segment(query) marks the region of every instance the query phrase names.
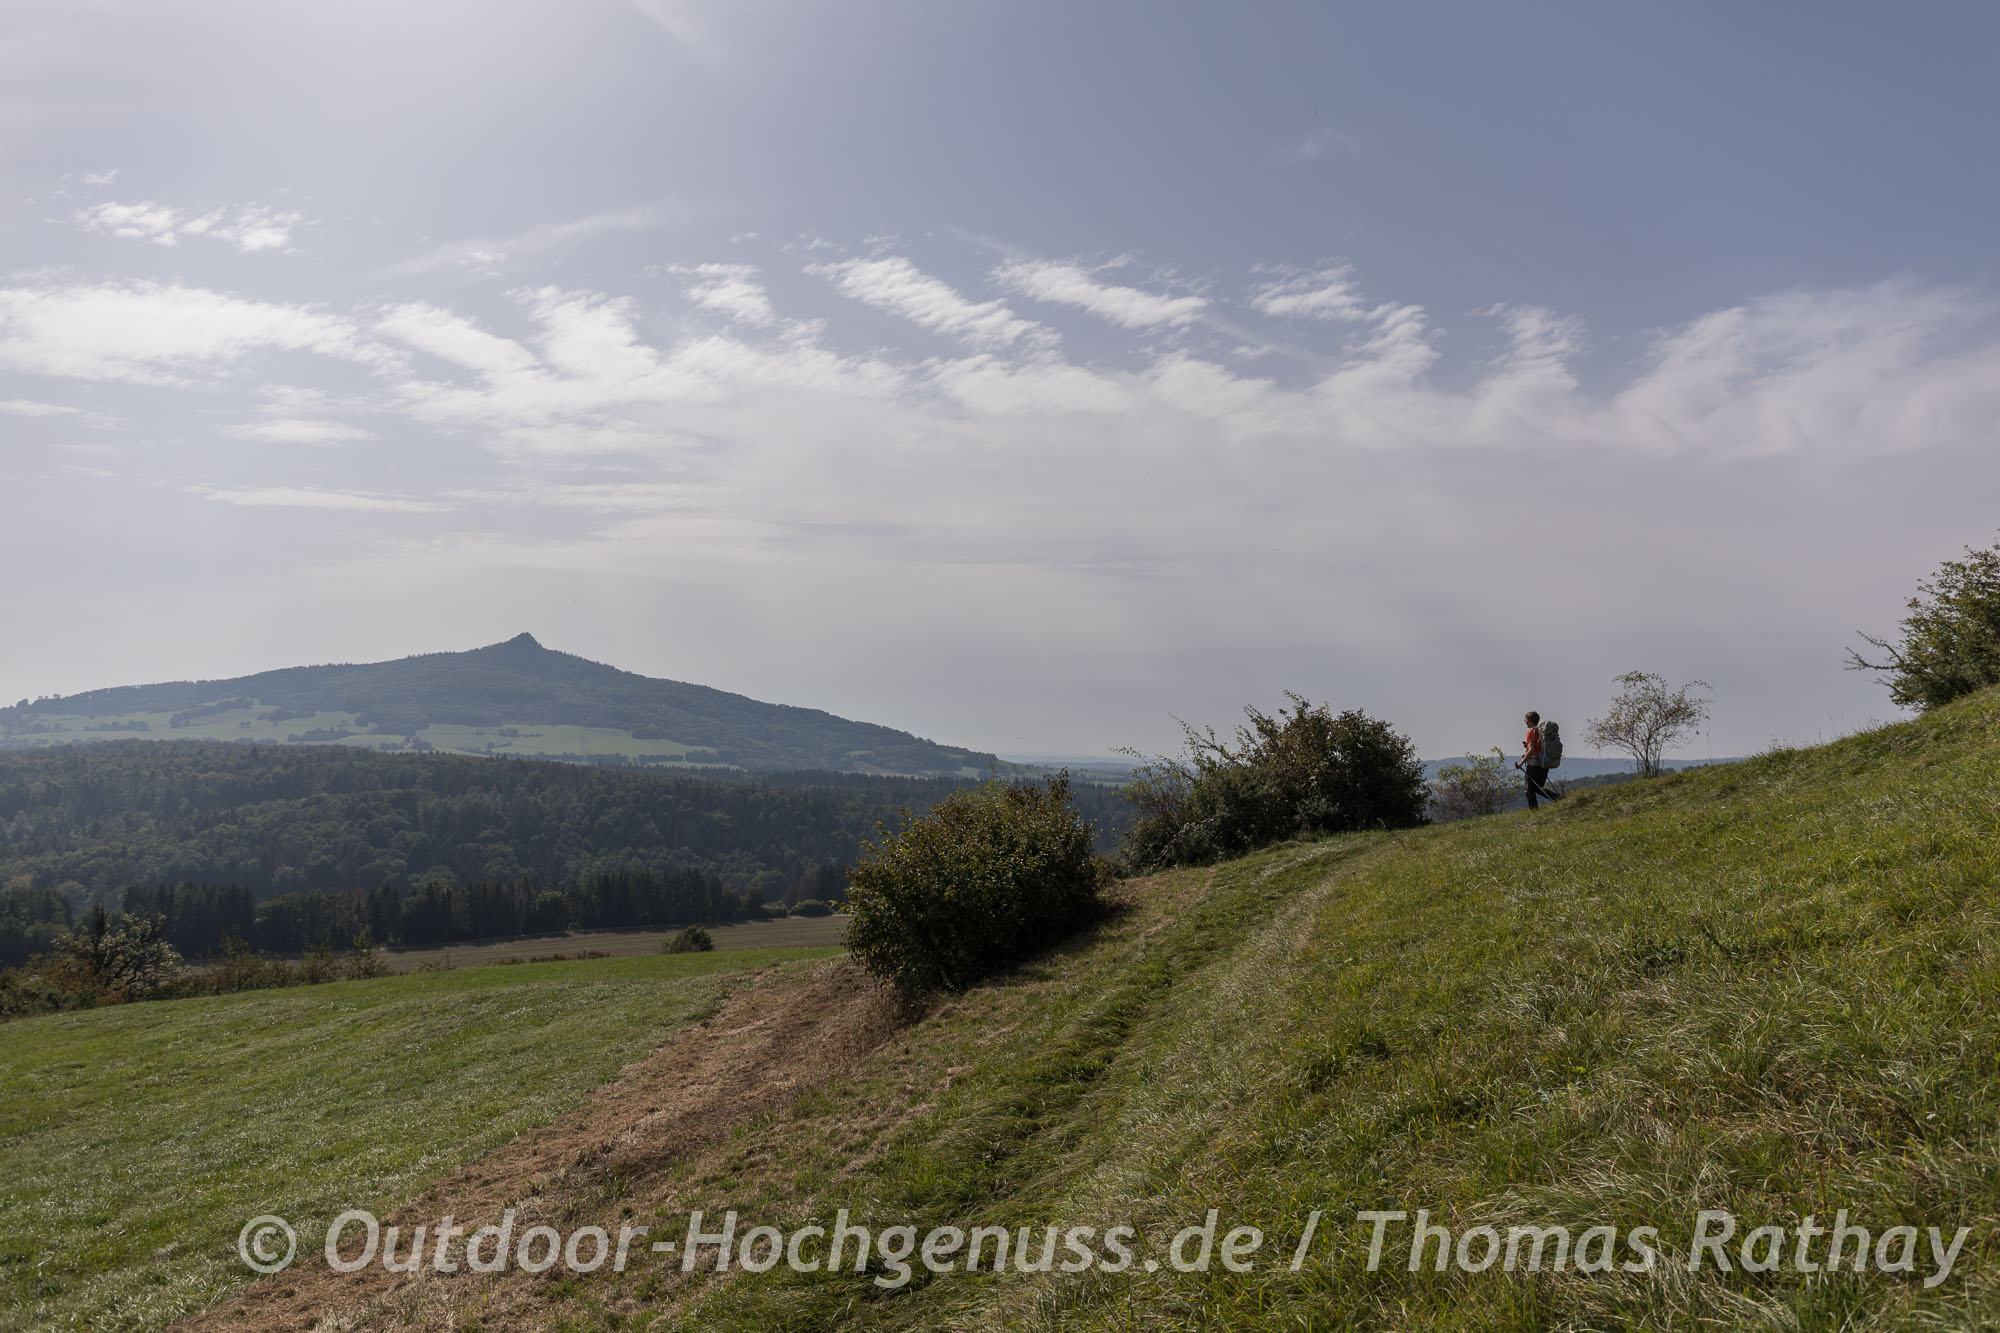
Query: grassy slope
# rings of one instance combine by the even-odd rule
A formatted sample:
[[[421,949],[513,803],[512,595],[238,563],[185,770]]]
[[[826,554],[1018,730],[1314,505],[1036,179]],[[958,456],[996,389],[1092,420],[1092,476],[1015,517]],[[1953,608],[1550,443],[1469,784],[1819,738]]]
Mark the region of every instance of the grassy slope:
[[[251,1215],[271,1211],[297,1222],[303,1244],[343,1207],[381,1208],[525,1128],[546,1122],[679,1027],[711,1010],[727,974],[829,950],[740,951],[467,969],[200,999],[140,1004],[13,1022],[0,1029],[0,1328],[149,1328],[196,1309],[248,1276],[233,1256],[236,1231]]]
[[[737,1166],[673,1183],[674,1197],[789,1227],[845,1207],[876,1224],[1137,1224],[1154,1246],[1209,1209],[1272,1234],[1252,1273],[944,1276],[890,1294],[855,1276],[741,1275],[709,1282],[679,1304],[685,1328],[1186,1327],[1270,1328],[1995,1327],[2000,1316],[2000,933],[2000,696],[1833,744],[1582,796],[1553,811],[1280,848],[1223,866],[1145,881],[1141,905],[1087,940],[1005,982],[953,1001],[851,1079],[814,1093],[779,1121],[746,1129]],[[1658,1225],[1668,1255],[1684,1255],[1697,1208],[1731,1208],[1750,1226],[1849,1208],[1864,1225],[1974,1226],[1953,1279],[1931,1292],[1900,1276],[1690,1275],[1676,1258],[1649,1275],[1443,1275],[1406,1272],[1407,1231],[1391,1231],[1390,1262],[1368,1274],[1357,1209],[1422,1207],[1454,1229],[1480,1224]],[[646,1275],[554,1287],[562,1327],[646,1326],[620,1295],[650,1304],[673,1285]],[[1284,1263],[1311,1209],[1327,1209],[1314,1264],[1295,1274]]]

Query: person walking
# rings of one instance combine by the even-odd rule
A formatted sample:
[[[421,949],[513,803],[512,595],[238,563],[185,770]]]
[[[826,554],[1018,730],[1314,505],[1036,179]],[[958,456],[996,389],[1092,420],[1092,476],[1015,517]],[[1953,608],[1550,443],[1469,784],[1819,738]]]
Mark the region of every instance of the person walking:
[[[1553,801],[1559,799],[1558,795],[1547,787],[1548,767],[1545,761],[1543,737],[1540,728],[1541,719],[1538,712],[1531,710],[1525,714],[1526,732],[1523,747],[1525,753],[1515,766],[1524,772],[1526,781],[1526,799],[1530,810],[1538,809],[1538,796],[1544,796]]]

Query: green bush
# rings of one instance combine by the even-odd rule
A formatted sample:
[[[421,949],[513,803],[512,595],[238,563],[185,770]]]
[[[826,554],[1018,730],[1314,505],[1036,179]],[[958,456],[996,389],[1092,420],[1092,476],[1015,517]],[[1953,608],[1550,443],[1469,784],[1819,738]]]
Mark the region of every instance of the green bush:
[[[1068,778],[1064,773],[1042,785],[989,783],[978,789],[954,793],[923,817],[867,846],[849,881],[847,945],[864,967],[910,996],[960,989],[1057,941],[1102,913],[1103,865],[1092,853],[1093,829],[1071,806]]]
[[[1356,709],[1338,714],[1288,692],[1291,707],[1271,716],[1247,707],[1248,724],[1238,730],[1235,748],[1188,726],[1185,757],[1158,759],[1143,766],[1126,792],[1139,811],[1125,838],[1121,852],[1138,869],[1209,862],[1291,838],[1375,828],[1407,827],[1423,823],[1430,793],[1410,739]]]
[[[829,915],[832,910],[829,904],[821,900],[809,898],[800,901],[790,909],[790,915],[801,917],[821,917]]]
[[[663,943],[661,952],[672,954],[713,951],[715,947],[712,935],[700,925],[689,925]]]

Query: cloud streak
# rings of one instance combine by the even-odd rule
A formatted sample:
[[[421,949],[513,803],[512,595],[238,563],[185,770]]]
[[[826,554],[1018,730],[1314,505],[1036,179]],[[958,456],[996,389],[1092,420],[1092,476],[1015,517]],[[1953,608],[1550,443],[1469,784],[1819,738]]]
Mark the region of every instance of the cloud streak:
[[[1048,261],[1014,261],[993,271],[995,280],[1033,299],[1079,307],[1126,329],[1144,329],[1163,325],[1182,326],[1191,322],[1208,304],[1197,296],[1165,297],[1131,287],[1099,283],[1090,271],[1076,264]]]
[[[407,279],[444,270],[458,270],[492,276],[511,264],[606,234],[648,230],[668,224],[678,213],[664,201],[558,222],[538,224],[502,237],[474,237],[443,243],[421,254],[385,267],[379,276]]]
[[[371,493],[302,487],[270,486],[238,488],[218,487],[195,487],[190,490],[203,498],[239,507],[253,508],[266,507],[308,509],[347,512],[425,514],[446,512],[456,507],[453,503]]]
[[[832,283],[843,295],[900,316],[926,329],[953,336],[976,346],[1005,346],[1021,342],[1045,344],[1054,340],[1053,331],[1040,324],[1020,318],[1002,301],[973,302],[943,281],[917,268],[911,261],[901,256],[813,265],[807,271]]]

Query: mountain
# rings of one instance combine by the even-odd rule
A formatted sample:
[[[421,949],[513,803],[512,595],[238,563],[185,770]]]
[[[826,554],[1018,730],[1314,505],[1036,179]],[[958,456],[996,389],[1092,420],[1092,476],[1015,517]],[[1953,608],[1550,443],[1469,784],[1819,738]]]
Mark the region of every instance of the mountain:
[[[230,679],[118,687],[22,702],[0,711],[0,749],[111,739],[205,739],[353,745],[379,750],[505,755],[765,771],[806,769],[911,776],[982,776],[999,767],[996,756],[935,743],[889,727],[847,720],[819,710],[767,703],[704,686],[647,677],[543,647],[530,633],[472,651],[426,654],[387,662],[296,667]]]

